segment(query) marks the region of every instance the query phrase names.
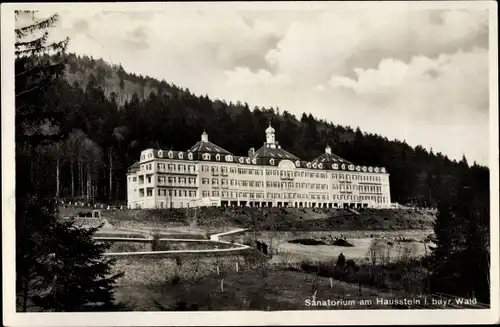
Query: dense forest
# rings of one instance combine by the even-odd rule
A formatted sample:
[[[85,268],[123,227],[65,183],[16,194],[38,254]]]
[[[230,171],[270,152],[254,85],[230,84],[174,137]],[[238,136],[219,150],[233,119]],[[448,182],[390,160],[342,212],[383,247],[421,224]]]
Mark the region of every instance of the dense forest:
[[[165,81],[126,72],[121,65],[111,65],[101,59],[71,54],[62,54],[49,58],[55,62],[63,61],[66,65],[64,74],[65,78],[50,86],[45,94],[45,106],[66,116],[63,128],[69,137],[56,143],[38,145],[39,160],[32,160],[30,182],[50,188],[57,197],[90,199],[101,201],[124,202],[126,198],[126,171],[139,157],[140,151],[150,147],[168,149],[187,149],[198,141],[204,128],[213,142],[236,154],[243,155],[252,147],[260,147],[264,141],[264,132],[270,118],[281,146],[304,160],[311,160],[324,152],[325,144],[330,144],[333,152],[355,163],[385,167],[391,175],[391,196],[393,202],[425,206],[437,206],[438,202],[456,193],[463,179],[468,176],[482,192],[488,192],[489,170],[485,167],[468,164],[465,158],[457,162],[440,153],[434,153],[419,146],[414,148],[403,142],[389,140],[382,136],[371,134],[315,118],[310,114],[305,113],[299,118],[280,108],[249,107],[246,103],[234,103],[211,99],[206,95],[197,95]],[[45,129],[50,130],[50,123]]]

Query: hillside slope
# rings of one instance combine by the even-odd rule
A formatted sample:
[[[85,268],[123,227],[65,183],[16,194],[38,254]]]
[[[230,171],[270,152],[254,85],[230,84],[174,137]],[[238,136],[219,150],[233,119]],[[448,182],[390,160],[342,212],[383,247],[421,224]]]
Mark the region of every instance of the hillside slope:
[[[324,231],[357,230],[389,230],[418,229],[427,230],[432,228],[435,216],[424,211],[416,210],[386,210],[364,209],[357,215],[345,210],[327,209],[272,208],[236,208],[206,207],[195,209],[176,209],[132,210],[103,210],[102,214],[113,226],[121,228],[155,228],[185,226],[189,225],[210,230],[227,230],[235,228],[249,228],[256,231]],[[64,216],[76,216],[87,209],[61,209],[60,214]]]

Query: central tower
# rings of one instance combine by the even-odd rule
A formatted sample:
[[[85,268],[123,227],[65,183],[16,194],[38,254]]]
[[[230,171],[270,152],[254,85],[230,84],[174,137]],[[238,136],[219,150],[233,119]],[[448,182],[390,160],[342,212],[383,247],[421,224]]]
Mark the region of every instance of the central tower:
[[[272,148],[276,148],[275,131],[275,129],[271,126],[271,122],[269,122],[269,126],[266,130],[266,146]]]

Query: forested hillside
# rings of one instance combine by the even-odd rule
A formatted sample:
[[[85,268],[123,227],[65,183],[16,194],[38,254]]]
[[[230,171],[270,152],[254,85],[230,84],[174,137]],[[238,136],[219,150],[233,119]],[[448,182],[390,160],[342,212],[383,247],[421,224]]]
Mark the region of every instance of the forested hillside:
[[[465,158],[459,162],[449,160],[445,155],[428,151],[419,146],[413,148],[404,142],[390,141],[386,138],[320,120],[307,113],[297,118],[285,110],[258,107],[250,109],[246,103],[234,103],[210,99],[207,95],[194,95],[190,91],[166,82],[124,71],[121,66],[112,65],[102,60],[68,54],[53,60],[66,60],[66,79],[51,86],[45,95],[47,106],[55,110],[61,110],[67,118],[65,128],[70,137],[56,145],[39,145],[37,153],[44,154],[31,168],[31,182],[51,188],[56,196],[67,198],[93,198],[97,200],[116,201],[126,201],[126,169],[139,158],[140,151],[146,148],[187,149],[199,140],[204,128],[213,142],[236,154],[245,155],[250,147],[260,147],[264,141],[264,131],[271,118],[281,146],[304,160],[310,160],[323,153],[326,143],[330,144],[333,152],[355,163],[385,167],[391,175],[391,195],[393,201],[430,206],[455,193],[466,176],[472,180],[475,188],[482,193],[488,194],[489,172],[487,168],[475,165],[469,166]]]

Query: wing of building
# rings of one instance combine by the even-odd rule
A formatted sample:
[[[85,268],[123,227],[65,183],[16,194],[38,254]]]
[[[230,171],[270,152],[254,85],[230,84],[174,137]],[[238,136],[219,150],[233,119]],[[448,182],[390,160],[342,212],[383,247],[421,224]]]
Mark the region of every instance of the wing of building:
[[[247,156],[238,156],[209,141],[207,133],[203,132],[201,140],[186,151],[147,149],[142,151],[140,160],[129,168],[127,182],[129,208],[175,208],[205,206],[249,206],[298,207],[359,208],[363,207],[382,208],[391,207],[389,174],[384,167],[373,167],[354,164],[332,153],[330,147],[326,146],[325,153],[310,162],[304,161],[282,148],[276,140],[274,128],[270,125],[266,130],[266,142],[258,150],[250,149]]]

